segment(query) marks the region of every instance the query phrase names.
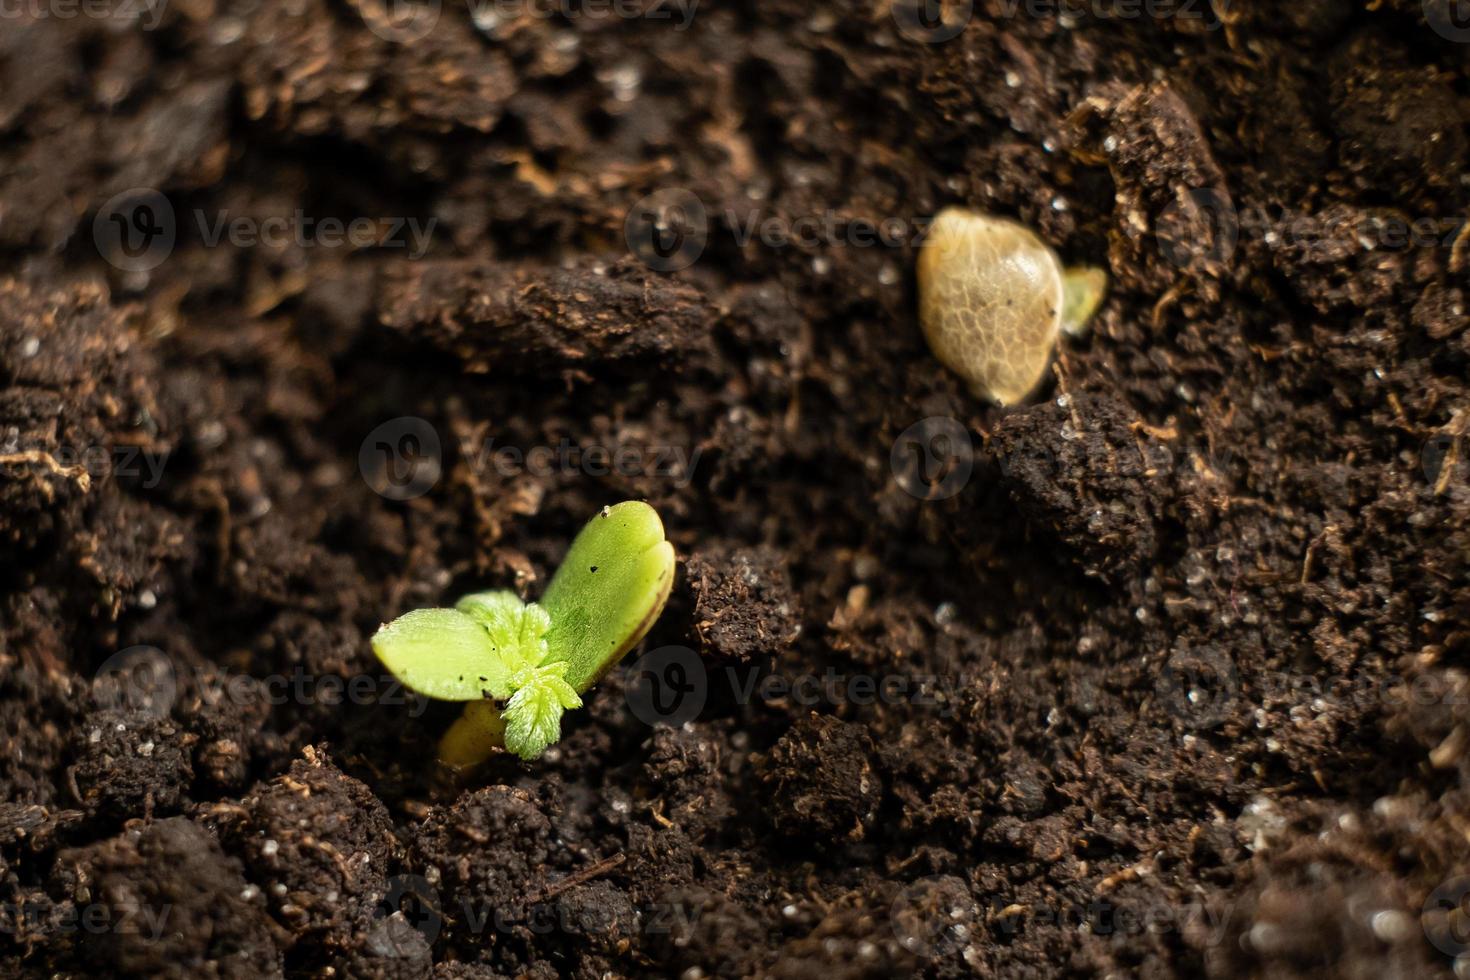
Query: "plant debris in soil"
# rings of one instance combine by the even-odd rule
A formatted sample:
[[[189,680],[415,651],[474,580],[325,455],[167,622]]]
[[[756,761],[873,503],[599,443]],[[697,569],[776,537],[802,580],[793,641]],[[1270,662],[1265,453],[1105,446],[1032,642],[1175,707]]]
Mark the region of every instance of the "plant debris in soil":
[[[49,0],[6,15],[0,34],[0,914],[0,975],[216,977],[1446,977],[1470,975],[1470,360],[1470,47],[1449,0],[1141,5],[950,3],[941,22],[918,18],[913,2],[572,5],[433,3],[409,11],[367,0],[92,6],[70,17]],[[375,662],[366,640],[383,621],[484,588],[538,595],[588,512],[626,498],[655,506],[681,559],[671,602],[630,669],[612,673],[536,764],[503,757],[457,780],[432,763],[454,709],[407,695]],[[1065,259],[1108,269],[1110,293],[1086,337],[1065,340],[1033,400],[1006,411],[976,401],[923,345],[913,271],[923,221],[950,204],[1021,220]]]

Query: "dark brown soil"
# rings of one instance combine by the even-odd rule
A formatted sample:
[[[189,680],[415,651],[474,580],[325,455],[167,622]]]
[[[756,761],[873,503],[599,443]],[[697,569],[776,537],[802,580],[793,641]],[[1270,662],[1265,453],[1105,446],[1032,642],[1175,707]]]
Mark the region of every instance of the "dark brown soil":
[[[1470,975],[1470,230],[1470,35],[1453,0],[1052,4],[982,0],[946,41],[904,1],[643,4],[670,17],[616,17],[607,6],[446,2],[427,34],[410,38],[377,0],[126,3],[111,21],[44,0],[0,18],[0,792],[0,975],[511,977],[1229,976],[1399,978]],[[675,657],[610,674],[539,762],[500,758],[458,784],[431,761],[454,709],[404,696],[378,669],[365,640],[381,621],[485,587],[538,595],[577,528],[600,506],[632,497],[657,506],[682,559],[673,597],[644,649]],[[1088,337],[1067,341],[1033,404],[1004,412],[978,403],[928,355],[915,320],[914,237],[865,246],[862,225],[919,222],[951,203],[1018,217],[1073,261],[1108,266],[1111,292]],[[220,221],[374,219],[375,242],[210,240]],[[699,223],[668,201],[700,202],[707,233],[670,252],[654,221]],[[150,264],[124,246],[165,220],[172,209],[172,251]],[[664,680],[699,702],[677,728],[655,724]]]

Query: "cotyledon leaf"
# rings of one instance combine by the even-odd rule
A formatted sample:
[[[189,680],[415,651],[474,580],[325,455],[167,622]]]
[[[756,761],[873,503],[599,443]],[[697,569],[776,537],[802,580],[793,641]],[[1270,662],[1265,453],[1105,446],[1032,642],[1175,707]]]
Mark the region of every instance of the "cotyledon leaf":
[[[605,508],[580,531],[541,600],[553,623],[546,638],[550,651],[548,661],[567,661],[566,682],[579,693],[586,691],[644,637],[662,611],[672,586],[676,559],[657,512],[646,503],[629,501]]]
[[[503,657],[499,656],[484,625],[463,612],[447,609],[422,609],[410,612],[379,629],[370,642],[374,652],[387,669],[409,689],[434,699],[449,701],[474,701],[489,696],[502,699],[510,696],[509,680],[512,673]]]

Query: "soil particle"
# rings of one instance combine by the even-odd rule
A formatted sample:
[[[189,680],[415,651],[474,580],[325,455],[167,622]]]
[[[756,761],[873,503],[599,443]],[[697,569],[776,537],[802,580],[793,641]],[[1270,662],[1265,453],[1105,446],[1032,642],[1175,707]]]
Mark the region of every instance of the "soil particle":
[[[1391,871],[1395,859],[1419,859],[1443,846],[1459,847],[1428,827],[1437,808],[1421,797],[1384,796],[1366,810],[1320,805],[1290,821],[1278,817],[1273,834],[1254,838],[1255,861],[1269,871],[1241,888],[1227,914],[1208,926],[1225,932],[1224,941],[1206,944],[1213,968],[1220,972],[1298,975],[1320,969],[1329,973],[1406,978],[1432,974],[1433,957],[1423,939],[1428,935],[1438,946],[1448,939],[1447,922],[1437,911],[1450,906],[1439,902],[1429,887],[1409,887]],[[1312,902],[1299,901],[1306,889],[1315,896]],[[1442,884],[1453,887],[1459,880],[1453,878]]]
[[[66,744],[73,725],[91,707],[78,685],[68,677],[19,665],[13,654],[0,654],[0,744],[7,764],[0,768],[0,788],[9,802],[41,805],[59,809],[77,806],[63,782],[55,778],[64,768]],[[30,650],[34,654],[46,654],[57,640],[54,636],[33,637],[14,627],[8,631],[0,623],[0,633],[15,650]],[[18,615],[10,622],[19,624],[25,617]],[[34,603],[21,603],[22,611]]]
[[[687,561],[684,576],[694,597],[693,622],[701,654],[715,661],[740,663],[765,662],[779,649],[793,642],[800,633],[801,607],[792,589],[786,565],[780,554],[771,548],[710,548],[695,552]]]
[[[364,936],[364,940],[335,957],[327,969],[340,976],[371,978],[375,980],[419,980],[439,974],[434,971],[432,946],[422,931],[400,911],[375,920]]]
[[[910,883],[894,896],[891,907],[891,929],[903,951],[928,959],[937,952],[964,950],[970,967],[979,966],[972,958],[977,948],[969,945],[980,924],[981,911],[967,882],[955,875],[933,875]]]
[[[647,756],[644,763],[650,797],[664,800],[663,816],[677,824],[696,840],[717,832],[736,809],[726,786],[725,771],[731,754],[721,738],[705,732],[660,727],[650,736]]]
[[[241,28],[247,43],[240,69],[247,114],[270,127],[306,136],[331,135],[352,141],[369,140],[394,131],[444,133],[459,129],[488,132],[501,117],[506,99],[515,91],[515,78],[505,53],[484,49],[467,18],[446,18],[423,38],[395,23],[386,7],[368,0],[351,3],[352,13],[341,15],[319,0],[304,4],[270,2],[261,4]],[[435,144],[427,140],[417,145],[421,154],[430,154]],[[428,170],[429,161],[421,158],[418,166]],[[316,65],[316,70],[302,72],[303,65]]]
[[[1353,306],[1369,308],[1388,302],[1411,276],[1411,256],[1407,252],[1385,255],[1379,251],[1380,230],[1401,219],[1395,212],[1377,209],[1367,210],[1344,205],[1331,205],[1312,215],[1291,215],[1289,233],[1273,236],[1267,243],[1273,263],[1290,278],[1290,287],[1299,301],[1326,315]]]
[[[611,967],[611,960],[627,949],[631,938],[637,935],[640,925],[640,914],[625,892],[605,880],[568,889],[555,899],[554,908],[555,920],[567,938],[569,951],[583,960],[582,967],[590,973],[600,965],[605,969]]]
[[[1445,75],[1427,71],[1413,62],[1400,44],[1374,33],[1362,33],[1343,46],[1331,60],[1332,120],[1338,140],[1340,162],[1363,186],[1390,197],[1434,204],[1433,198],[1422,198],[1426,184],[1431,188],[1453,188],[1466,165],[1467,137],[1455,90]]]
[[[85,716],[73,732],[72,751],[76,760],[68,767],[68,778],[80,794],[76,802],[94,816],[119,823],[135,813],[166,815],[177,811],[194,774],[189,751],[194,739],[183,736],[176,722],[140,711],[100,710]]]
[[[1168,448],[1122,404],[1104,397],[1060,398],[1005,416],[993,434],[1002,472],[1002,482],[1025,516],[1054,537],[1081,568],[1106,571],[1140,565],[1152,557],[1158,540],[1157,523],[1165,510],[1172,473]]]
[[[454,805],[436,807],[418,829],[412,843],[413,865],[443,892],[502,915],[508,922],[522,918],[549,867],[564,866],[566,854],[555,864],[550,864],[554,847],[551,821],[531,793],[507,786],[490,786],[464,794]],[[493,933],[480,938],[485,942],[493,941]]]
[[[668,906],[681,912],[670,920],[668,928],[658,930],[649,936],[649,943],[661,962],[668,963],[670,972],[677,976],[696,967],[714,977],[731,978],[759,975],[774,958],[770,945],[775,922],[758,919],[748,908],[722,894],[700,887],[681,887],[667,892]]]
[[[29,245],[48,252],[60,251],[73,237],[79,220],[116,194],[138,187],[194,187],[217,180],[227,152],[229,86],[213,69],[160,86],[149,81],[160,68],[161,54],[136,33],[109,29],[104,18],[79,19],[44,17],[30,22],[11,20],[0,55],[5,70],[0,85],[0,126],[21,125],[31,138],[11,140],[0,154],[0,191],[6,199],[6,220],[0,230],[0,241],[10,247]]]
[[[93,969],[130,975],[187,978],[199,977],[244,978],[282,976],[283,966],[263,893],[244,879],[239,862],[225,855],[207,831],[185,817],[172,817],[107,840],[59,854],[52,881],[79,910],[91,909],[110,926],[79,936],[75,952]]]
[[[1435,341],[1441,341],[1461,333],[1470,325],[1470,298],[1462,288],[1445,286],[1439,283],[1432,283],[1426,287],[1411,313],[1415,325]]]
[[[893,919],[894,927],[888,928],[893,909],[884,903],[872,908],[860,903],[855,907],[838,907],[831,910],[804,935],[792,938],[783,944],[768,976],[776,980],[868,980],[912,974],[918,963],[899,943],[894,928],[902,929],[902,919]],[[921,913],[932,917],[936,910],[931,908]],[[927,930],[930,926],[926,921],[920,928]]]
[[[188,719],[189,732],[194,742],[193,767],[202,784],[197,791],[204,796],[243,791],[248,783],[251,764],[258,759],[275,760],[289,756],[282,739],[265,729],[270,713],[270,694],[255,677],[221,670],[211,662],[199,661],[193,670],[179,672],[178,716]],[[179,663],[190,663],[180,655]]]
[[[646,905],[661,901],[670,888],[691,884],[696,879],[697,863],[701,857],[701,850],[679,825],[666,826],[657,823],[653,824],[636,823],[628,825],[625,861],[618,874],[627,881],[629,894],[637,904]]]
[[[882,782],[872,766],[874,746],[864,727],[814,714],[797,722],[769,751],[755,762],[756,773],[771,807],[769,816],[778,832],[789,838],[822,844],[862,841],[872,827],[883,792]]]
[[[14,803],[0,804],[0,854],[7,850],[14,854],[22,849],[34,854],[46,853],[55,846],[57,832],[78,821],[81,815],[78,811],[72,810],[53,811],[43,806]]]
[[[972,845],[980,830],[981,815],[987,810],[981,799],[986,790],[980,786],[961,790],[959,774],[970,771],[976,760],[955,748],[940,725],[932,722],[908,726],[894,738],[885,741],[879,748],[878,760],[883,777],[902,808],[897,830],[913,840],[937,848],[945,847],[961,850]]]
[[[1333,143],[1314,110],[1318,77],[1283,54],[1261,80],[1245,116],[1242,135],[1259,163],[1260,193],[1274,204],[1292,205],[1319,182],[1332,157]],[[1336,9],[1342,9],[1329,1],[1323,5]],[[1303,10],[1302,6],[1292,5],[1293,13]]]
[[[1220,224],[1221,215],[1233,209],[1229,187],[1198,117],[1186,98],[1167,82],[1131,88],[1121,83],[1108,83],[1087,101],[1078,119],[1091,127],[1093,118],[1102,121],[1097,136],[1080,136],[1089,151],[1105,160],[1117,191],[1109,238],[1109,263],[1114,276],[1124,272],[1129,281],[1151,284],[1160,296],[1170,291],[1181,271],[1207,299],[1220,296],[1215,280],[1228,273],[1227,259],[1234,242],[1220,238],[1229,230]]]
[[[162,511],[119,498],[115,471],[124,460],[134,460],[143,449],[166,455],[170,447],[154,438],[161,420],[147,375],[157,366],[141,349],[122,315],[110,306],[106,289],[94,283],[50,291],[16,279],[0,282],[0,297],[14,317],[0,339],[0,376],[8,382],[0,396],[0,471],[8,476],[0,485],[0,538],[25,552],[48,540],[55,543],[49,560],[89,583],[103,608],[115,614],[123,598],[155,574],[163,560],[179,555],[180,527]],[[107,533],[120,522],[140,533],[125,535]]]
[[[624,258],[609,262],[581,262],[575,269],[534,271],[514,266],[476,262],[420,263],[385,282],[378,300],[378,318],[385,327],[410,337],[415,345],[427,342],[458,359],[466,372],[481,374],[492,371],[528,374],[551,370],[587,370],[628,360],[667,363],[685,359],[705,343],[703,325],[711,313],[698,291],[656,276],[634,260]]]
[[[434,964],[432,975],[436,980],[508,980],[507,975],[499,972],[484,964],[459,961],[442,961]],[[545,969],[529,971],[521,975],[534,980],[551,980],[555,976],[554,971],[549,977],[546,971],[555,969],[547,965]]]
[[[307,749],[307,758],[293,763],[288,774],[257,786],[238,803],[229,801],[197,807],[197,818],[214,831],[226,851],[243,861],[248,878],[266,893],[271,914],[291,935],[294,948],[287,952],[294,968],[308,969],[324,958],[360,947],[380,917],[379,905],[387,890],[387,876],[400,851],[386,807],[361,783],[341,773],[319,750]]]

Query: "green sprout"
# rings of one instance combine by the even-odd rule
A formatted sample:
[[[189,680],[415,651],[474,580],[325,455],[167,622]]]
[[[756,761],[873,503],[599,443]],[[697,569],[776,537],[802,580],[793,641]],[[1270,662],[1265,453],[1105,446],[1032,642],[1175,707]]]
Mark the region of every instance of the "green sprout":
[[[582,706],[581,696],[643,639],[663,609],[672,586],[675,556],[656,511],[645,503],[631,501],[604,508],[578,535],[539,603],[526,603],[510,591],[493,591],[466,595],[452,608],[414,610],[381,627],[371,640],[374,652],[387,669],[409,689],[437,700],[468,702],[464,714],[445,735],[438,746],[441,761],[457,770],[473,766],[503,747],[529,761],[559,739],[562,713]]]

